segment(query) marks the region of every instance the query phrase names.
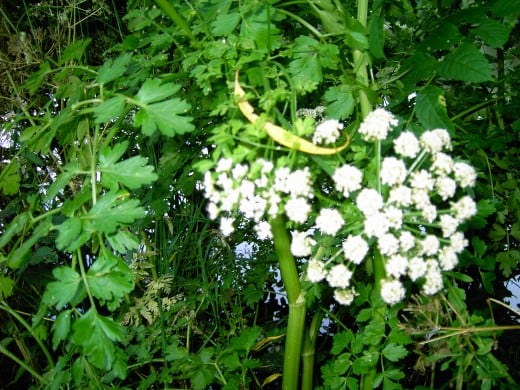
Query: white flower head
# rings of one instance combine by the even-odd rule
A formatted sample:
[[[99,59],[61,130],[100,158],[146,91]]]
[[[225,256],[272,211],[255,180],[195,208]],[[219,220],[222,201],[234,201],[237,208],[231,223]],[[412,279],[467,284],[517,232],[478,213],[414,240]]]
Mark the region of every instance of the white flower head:
[[[262,240],[272,239],[273,237],[271,229],[271,225],[266,221],[262,221],[256,224],[255,224],[254,228],[258,238]]]
[[[406,252],[410,250],[415,247],[415,238],[413,234],[411,232],[407,231],[402,231],[399,238],[400,245],[402,252]]]
[[[368,188],[364,188],[358,195],[356,199],[356,204],[359,209],[365,216],[369,216],[375,214],[379,212],[383,205],[383,198],[376,190]]]
[[[334,293],[334,297],[337,302],[343,305],[347,306],[351,304],[357,294],[355,293],[354,289],[350,288],[351,289],[335,289]]]
[[[438,194],[444,201],[454,196],[456,191],[456,182],[448,176],[441,176],[436,180],[435,184],[435,188]]]
[[[451,247],[447,246],[444,246],[440,251],[438,257],[439,262],[440,266],[443,271],[448,271],[452,270],[456,266],[458,262],[458,258],[456,253],[455,252]]]
[[[430,153],[433,154],[440,152],[444,149],[451,150],[451,140],[449,134],[446,130],[442,129],[436,129],[431,131],[427,131],[421,135],[420,140],[420,145],[426,150]]]
[[[441,290],[443,286],[442,276],[441,271],[436,261],[430,259],[426,261],[427,267],[427,271],[425,274],[425,282],[422,288],[422,292],[426,295],[431,295],[435,294]]]
[[[367,242],[359,235],[349,235],[346,240],[342,243],[345,259],[349,260],[355,264],[359,264],[363,261],[369,249]]]
[[[465,235],[461,232],[456,232],[450,236],[450,242],[449,246],[453,249],[453,251],[458,254],[461,253],[464,249],[464,248],[468,246],[468,240],[463,236]]]
[[[412,201],[412,191],[409,187],[402,185],[390,189],[388,199],[388,203],[395,204],[398,206],[407,207],[411,205]]]
[[[438,152],[432,156],[432,163],[431,170],[439,175],[448,175],[453,171],[454,167],[454,162],[451,156],[442,152]]]
[[[336,169],[332,177],[335,184],[336,189],[340,192],[346,197],[349,197],[351,193],[360,189],[362,181],[362,172],[357,168],[353,166],[346,164]]]
[[[378,246],[379,250],[382,255],[389,256],[394,254],[398,252],[399,248],[399,241],[394,235],[390,233],[386,233],[379,237],[378,238]]]
[[[413,133],[408,131],[401,133],[399,137],[394,140],[394,150],[399,156],[406,157],[415,158],[420,150],[419,142],[417,138]]]
[[[403,183],[406,177],[407,170],[405,165],[403,161],[394,157],[385,157],[382,163],[380,174],[381,180],[382,183],[391,186],[401,184]]]
[[[387,304],[392,305],[399,303],[405,296],[406,291],[402,283],[398,280],[393,280],[382,280],[381,287],[381,295],[383,299]]]
[[[312,197],[312,185],[311,176],[308,166],[303,169],[299,169],[289,174],[286,181],[287,186],[290,194],[294,197],[302,196],[310,198]]]
[[[476,181],[477,175],[473,167],[465,163],[461,162],[455,163],[453,168],[456,181],[457,181],[462,188],[470,187],[474,187]]]
[[[293,231],[292,234],[291,248],[291,253],[296,257],[306,257],[311,255],[312,251],[312,246],[317,242],[311,238],[307,232],[303,232]]]
[[[403,213],[402,209],[393,206],[389,206],[384,209],[384,214],[386,218],[389,222],[390,228],[399,229],[401,228],[403,219]]]
[[[435,235],[429,234],[421,241],[421,254],[423,254],[427,256],[432,256],[437,254],[439,250],[440,246],[440,244],[439,240]]]
[[[409,260],[408,267],[408,275],[411,280],[414,281],[424,276],[427,270],[427,265],[423,258],[419,257],[413,257]]]
[[[345,289],[350,285],[350,281],[353,273],[343,264],[337,264],[332,267],[328,272],[326,278],[327,281],[331,287],[337,287]]]
[[[237,180],[246,176],[249,170],[249,168],[247,165],[243,164],[238,164],[234,166],[231,172],[232,176],[235,180]]]
[[[321,230],[324,234],[335,235],[341,228],[345,222],[343,218],[339,212],[335,209],[324,208],[320,210],[320,212],[316,220],[316,227]]]
[[[308,218],[308,216],[311,211],[311,207],[306,198],[298,197],[296,198],[290,198],[285,205],[285,212],[287,216],[291,221],[302,224],[306,222]]]
[[[275,168],[274,175],[275,173],[274,185],[274,189],[277,191],[284,193],[289,193],[290,189],[288,185],[288,179],[291,173],[289,168],[287,167],[281,167],[276,169]]]
[[[406,257],[399,254],[395,254],[387,258],[385,265],[386,274],[395,278],[399,278],[401,276],[405,275],[408,267],[408,260]]]
[[[377,238],[381,237],[386,233],[387,233],[390,227],[390,223],[383,213],[378,213],[367,216],[364,222],[364,233],[368,238],[377,237]]]
[[[231,168],[233,164],[233,159],[231,158],[220,158],[216,165],[215,170],[217,172],[228,172]]]
[[[322,144],[320,143],[330,144],[334,143],[339,137],[340,133],[339,131],[343,129],[343,124],[336,120],[332,119],[330,120],[326,120],[322,122],[316,127],[314,135],[312,140],[314,144]]]
[[[371,141],[382,140],[386,139],[387,135],[391,128],[398,125],[398,121],[393,114],[389,112],[382,108],[379,108],[369,113],[361,124],[359,129],[359,133],[363,135],[365,141]]]
[[[477,212],[477,207],[475,202],[472,198],[468,196],[464,196],[456,202],[451,205],[456,217],[459,221],[463,221],[469,219],[474,216]]]
[[[433,190],[435,182],[431,174],[427,171],[423,169],[413,172],[411,175],[410,186],[411,184],[412,189],[422,190],[429,191]]]
[[[437,217],[437,209],[434,205],[430,204],[423,204],[421,212],[422,217],[429,223],[432,223]]]
[[[315,259],[311,259],[308,263],[307,272],[307,279],[312,282],[316,283],[319,282],[325,278],[326,274],[325,266],[324,263],[319,260]]]
[[[442,235],[444,238],[448,238],[452,236],[456,231],[460,222],[457,219],[452,216],[448,214],[444,214],[439,217],[439,223],[442,231]]]
[[[230,217],[222,217],[220,220],[220,230],[225,237],[229,236],[235,229],[233,225],[235,219]]]

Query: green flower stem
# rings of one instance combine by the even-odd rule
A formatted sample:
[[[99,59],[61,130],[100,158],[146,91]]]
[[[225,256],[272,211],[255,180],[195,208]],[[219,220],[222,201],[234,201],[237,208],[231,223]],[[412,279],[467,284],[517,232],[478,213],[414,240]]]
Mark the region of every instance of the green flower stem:
[[[319,311],[314,314],[311,323],[305,334],[305,338],[302,353],[303,368],[302,377],[302,390],[313,390],[313,377],[315,353],[316,342],[318,333],[323,317],[323,311]]]
[[[186,35],[191,41],[195,41],[195,37],[186,21],[184,19],[176,10],[170,3],[168,0],[155,0],[155,2],[168,16],[174,23],[184,31]]]
[[[353,55],[354,64],[356,71],[356,76],[357,80],[364,88],[368,88],[369,82],[367,66],[366,54],[359,50],[354,50]],[[357,19],[365,28],[367,24],[368,6],[368,0],[358,0]],[[367,93],[364,89],[359,89],[359,95],[362,117],[364,119],[372,109]]]
[[[289,302],[289,309],[285,348],[283,374],[282,389],[287,390],[298,390],[300,358],[305,325],[306,304],[304,295],[302,291],[295,260],[290,251],[290,241],[283,216],[278,216],[270,221],[274,240],[274,246],[280,265],[281,276],[287,293],[287,298]]]
[[[12,353],[0,343],[0,354],[2,354],[6,356],[12,360],[28,372],[43,385],[49,385],[49,383],[40,375],[27,364]]]

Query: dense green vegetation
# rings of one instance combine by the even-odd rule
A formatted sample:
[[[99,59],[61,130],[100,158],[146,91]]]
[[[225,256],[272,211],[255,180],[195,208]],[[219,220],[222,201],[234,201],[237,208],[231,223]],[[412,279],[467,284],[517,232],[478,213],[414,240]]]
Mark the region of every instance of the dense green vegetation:
[[[511,286],[520,277],[520,144],[519,0],[460,1],[218,0],[110,0],[0,0],[0,156],[0,388],[106,388],[341,389],[400,388],[515,389],[519,382],[519,308],[507,304]],[[393,186],[420,181],[413,174],[423,169],[431,203],[397,201],[403,212],[389,206]],[[358,194],[379,196],[399,219],[382,233],[367,233],[371,213]],[[401,230],[414,234],[416,249],[399,250],[406,264],[395,272],[395,253],[382,244],[382,236],[396,238]],[[393,142],[405,133],[420,139],[420,151],[401,153]],[[328,143],[316,138],[316,127],[329,119],[339,133]],[[454,237],[465,237],[451,266],[438,253],[453,247]],[[344,242],[355,235],[368,245],[359,260]],[[437,268],[438,286],[406,256],[413,251],[418,263]],[[406,170],[399,179],[387,168],[392,155],[403,159]],[[441,167],[432,139],[442,139],[448,169]],[[455,215],[456,225],[447,235],[440,215]],[[370,136],[371,123],[388,125],[389,134]],[[337,174],[347,165],[352,176],[342,189]],[[254,206],[244,206],[250,186],[254,188]],[[246,98],[259,117],[256,121],[246,109]]]

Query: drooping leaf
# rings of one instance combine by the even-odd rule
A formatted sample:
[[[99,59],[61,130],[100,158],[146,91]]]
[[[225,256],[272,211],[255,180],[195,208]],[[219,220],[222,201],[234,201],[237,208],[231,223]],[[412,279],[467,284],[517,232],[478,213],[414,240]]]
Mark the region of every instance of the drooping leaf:
[[[3,168],[0,174],[0,192],[7,196],[16,194],[18,192],[20,185],[20,181],[21,179],[18,171],[20,168],[20,164],[17,160],[13,160]]]
[[[18,215],[17,215],[5,229],[0,237],[0,249],[10,243],[15,234],[20,233],[25,227],[30,218],[29,213],[23,213]]]
[[[373,13],[370,17],[368,25],[369,35],[369,44],[370,52],[374,58],[378,59],[384,57],[384,21],[377,13]]]
[[[56,280],[48,283],[42,299],[47,305],[54,306],[58,309],[60,309],[72,301],[78,290],[82,281],[81,275],[71,268],[66,266],[64,266],[53,269],[53,275]]]
[[[135,199],[125,199],[125,194],[121,192],[109,192],[101,197],[93,207],[91,208],[86,216],[82,218],[90,222],[95,230],[101,233],[110,234],[116,231],[120,226],[124,226],[132,223],[137,219],[144,217],[145,213],[144,208],[139,205],[139,200]]]
[[[38,71],[31,73],[24,85],[24,88],[28,89],[30,95],[33,95],[40,87],[46,75],[51,72],[51,68],[49,62],[45,62],[40,65]]]
[[[422,125],[427,129],[444,128],[449,130],[453,130],[453,125],[450,120],[447,113],[444,95],[444,91],[440,88],[435,86],[426,86],[417,94],[416,101],[416,111],[417,117]]]
[[[72,328],[72,339],[75,344],[83,347],[83,350],[88,359],[95,367],[106,370],[110,370],[116,358],[116,349],[115,342],[123,342],[124,336],[120,325],[110,318],[100,315],[94,308],[90,308],[84,315],[73,323]]]
[[[174,94],[179,90],[181,86],[176,84],[170,83],[163,83],[163,81],[155,78],[156,79],[147,79],[143,84],[135,97],[136,102],[141,106],[142,105],[150,104],[156,102],[162,101],[166,99]]]
[[[80,168],[77,161],[72,161],[62,167],[63,172],[58,175],[55,180],[49,187],[46,192],[45,201],[49,201],[56,197],[59,191],[63,189],[70,181],[72,178],[80,172]]]
[[[68,309],[58,314],[56,318],[52,327],[53,333],[52,341],[53,351],[58,347],[60,341],[62,341],[66,339],[70,332],[71,324],[71,316],[72,310]]]
[[[438,71],[440,75],[448,79],[472,82],[492,81],[491,70],[491,66],[485,56],[478,49],[471,45],[463,44],[444,58],[438,65]]]
[[[97,82],[101,84],[105,84],[109,82],[117,79],[121,77],[125,72],[132,57],[132,53],[127,52],[114,59],[109,59],[103,64],[99,70],[96,78]]]
[[[13,269],[17,269],[25,265],[29,258],[31,251],[33,247],[39,240],[47,235],[51,229],[52,225],[50,218],[45,218],[47,219],[42,220],[34,230],[31,236],[24,241],[16,250],[10,252],[7,261],[7,266]]]
[[[104,253],[97,258],[94,263],[89,269],[87,273],[87,282],[92,295],[99,299],[106,301],[115,301],[111,307],[115,309],[119,304],[118,300],[126,294],[131,292],[134,287],[133,273],[124,261],[112,254],[108,253]]]

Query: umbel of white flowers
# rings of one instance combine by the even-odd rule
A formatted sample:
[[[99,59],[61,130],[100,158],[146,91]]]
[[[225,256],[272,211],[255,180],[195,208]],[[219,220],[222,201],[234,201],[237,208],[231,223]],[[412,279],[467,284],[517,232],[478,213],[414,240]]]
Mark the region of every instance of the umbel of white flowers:
[[[441,290],[443,285],[441,272],[452,270],[458,262],[458,256],[468,244],[459,226],[477,213],[477,207],[473,199],[466,195],[456,196],[476,183],[476,172],[470,165],[452,158],[448,153],[452,149],[450,135],[444,128],[423,132],[419,138],[410,131],[403,131],[393,142],[393,147],[381,161],[379,169],[379,180],[385,191],[379,191],[362,185],[375,181],[364,178],[363,171],[350,163],[335,168],[332,179],[338,193],[350,207],[351,216],[353,206],[360,218],[350,222],[344,214],[344,207],[323,207],[317,211],[312,209],[317,202],[311,202],[319,188],[315,189],[309,167],[292,170],[285,166],[276,167],[270,160],[259,159],[249,164],[234,163],[232,158],[223,158],[218,161],[214,170],[206,173],[203,182],[205,195],[209,201],[208,211],[211,219],[220,218],[221,232],[226,236],[234,232],[237,215],[255,222],[254,228],[259,239],[263,240],[272,238],[270,226],[266,219],[284,213],[294,226],[305,225],[306,232],[296,230],[292,232],[291,252],[297,257],[310,258],[307,264],[306,277],[311,282],[327,282],[334,290],[334,297],[341,304],[350,305],[355,296],[355,283],[352,279],[355,268],[361,265],[371,253],[371,246],[375,246],[384,258],[386,277],[381,284],[381,296],[387,304],[396,304],[404,298],[406,293],[403,281],[407,278],[418,284],[423,294],[432,295]],[[359,128],[359,133],[366,142],[383,141],[399,122],[391,113],[383,109],[377,109],[368,115]],[[342,243],[338,253],[329,259],[323,260],[311,257],[317,245],[314,235],[318,233],[338,237]],[[317,126],[313,139],[329,144],[338,138],[344,125],[335,120],[328,120]],[[308,229],[312,220],[314,229]]]

